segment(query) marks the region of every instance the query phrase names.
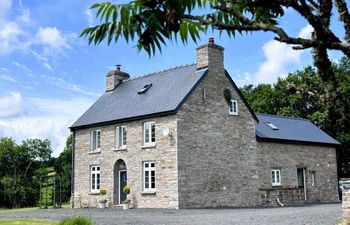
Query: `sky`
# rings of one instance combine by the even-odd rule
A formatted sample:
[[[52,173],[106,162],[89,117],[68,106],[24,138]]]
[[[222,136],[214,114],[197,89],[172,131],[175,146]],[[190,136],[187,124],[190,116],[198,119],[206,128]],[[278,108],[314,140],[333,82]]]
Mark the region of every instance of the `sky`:
[[[260,32],[248,34],[231,39],[226,36],[211,32],[201,35],[201,39],[197,44],[191,41],[186,44],[169,42],[164,48],[153,57],[149,57],[145,52],[138,52],[134,43],[127,43],[122,40],[110,46],[105,43],[96,46],[88,44],[86,39],[78,37],[83,29],[98,24],[89,6],[99,0],[0,0],[0,137],[5,136],[12,137],[18,142],[30,138],[48,138],[52,143],[53,155],[57,156],[63,151],[66,139],[70,133],[68,127],[105,92],[105,75],[117,64],[122,64],[122,70],[129,73],[133,77],[139,76],[177,66],[195,62],[196,53],[195,49],[198,45],[207,43],[209,37],[215,37],[215,43],[225,48],[225,56],[224,63],[226,68],[239,87],[246,84],[273,83],[277,81],[278,77],[285,77],[288,73],[312,64],[312,58],[309,50],[295,51],[291,47],[273,40],[274,35],[270,33]],[[279,22],[289,34],[301,37],[309,37],[312,29],[305,20],[290,10],[286,10],[285,16]],[[331,59],[336,60],[341,56],[336,52],[330,52]],[[336,23],[333,28],[342,32]]]

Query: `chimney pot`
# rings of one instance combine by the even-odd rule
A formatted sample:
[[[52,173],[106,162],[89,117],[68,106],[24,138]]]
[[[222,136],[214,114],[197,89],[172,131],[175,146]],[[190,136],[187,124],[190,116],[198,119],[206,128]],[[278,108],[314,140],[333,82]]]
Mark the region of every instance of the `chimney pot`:
[[[214,39],[215,38],[211,37],[209,39],[209,44],[214,44]]]
[[[122,71],[120,69],[121,65],[117,64],[115,70],[119,72]]]

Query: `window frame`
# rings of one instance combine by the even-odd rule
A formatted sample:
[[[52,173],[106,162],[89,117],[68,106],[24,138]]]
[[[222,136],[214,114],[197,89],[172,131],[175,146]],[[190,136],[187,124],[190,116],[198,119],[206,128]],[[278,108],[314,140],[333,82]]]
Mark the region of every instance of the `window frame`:
[[[282,185],[281,169],[271,169],[271,183],[273,187],[280,186]],[[277,182],[277,171],[278,173],[278,178],[279,178]]]
[[[316,171],[310,171],[310,182],[312,187],[316,186]]]
[[[98,193],[100,192],[101,184],[101,169],[100,165],[91,165],[90,168],[90,192],[93,193]],[[97,175],[99,176],[97,180]],[[95,176],[94,180],[93,177],[93,176]],[[95,168],[95,170],[92,169]],[[93,187],[94,184],[94,189]]]
[[[144,161],[143,164],[142,169],[143,167],[143,192],[154,193],[156,192],[156,162],[154,161]],[[152,187],[152,173],[154,170],[154,187]],[[147,180],[146,172],[148,172],[148,178]],[[148,184],[148,187],[146,187],[146,184]],[[152,164],[154,164],[153,168],[152,165]],[[148,167],[145,166],[148,165]]]
[[[233,99],[232,98],[229,106],[229,114],[232,115],[238,115],[238,101]],[[235,107],[234,109],[234,105],[235,103]]]
[[[95,130],[91,130],[90,135],[90,144],[91,146],[90,151],[93,152],[100,152],[101,150],[101,141],[102,143],[101,130],[99,129],[93,129]],[[94,140],[94,133],[96,133],[96,140]],[[96,147],[94,150],[94,144],[96,145]],[[94,143],[95,141],[97,143]]]
[[[156,130],[155,125],[156,125],[154,121],[148,121],[143,124],[143,142],[144,146],[155,146],[156,142]],[[148,135],[146,135],[146,127],[148,124],[150,125]],[[154,133],[154,141],[152,141],[152,133]],[[154,132],[152,132],[152,125],[154,125]],[[150,141],[146,142],[147,138]]]
[[[115,147],[118,149],[125,149],[127,146],[127,126],[115,126]],[[118,137],[117,134],[117,129],[118,131]],[[121,144],[120,142],[121,139]],[[121,134],[121,138],[120,136]],[[117,145],[118,144],[120,145]]]

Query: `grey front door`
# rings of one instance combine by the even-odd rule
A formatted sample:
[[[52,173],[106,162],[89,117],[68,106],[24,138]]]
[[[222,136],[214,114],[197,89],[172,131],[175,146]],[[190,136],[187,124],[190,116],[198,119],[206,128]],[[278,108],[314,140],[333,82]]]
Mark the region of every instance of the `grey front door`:
[[[120,171],[119,174],[119,198],[120,196],[119,200],[119,204],[122,204],[123,201],[126,200],[126,195],[123,190],[123,189],[127,184],[127,171]]]

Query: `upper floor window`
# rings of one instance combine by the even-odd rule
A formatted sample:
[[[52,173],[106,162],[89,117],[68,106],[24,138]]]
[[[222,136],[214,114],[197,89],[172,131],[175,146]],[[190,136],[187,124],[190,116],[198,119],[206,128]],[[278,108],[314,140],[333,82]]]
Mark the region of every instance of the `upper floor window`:
[[[144,173],[143,175],[144,183],[143,181],[144,186],[143,188],[145,192],[153,192],[156,190],[155,171],[155,163],[154,161],[152,162],[144,162],[143,165],[143,169]]]
[[[271,169],[272,185],[273,186],[280,186],[281,184],[281,171],[278,169],[273,169],[272,171]]]
[[[95,166],[91,166],[90,169],[91,169],[90,173],[91,177],[91,192],[98,193],[100,189],[100,166],[96,165]]]
[[[238,115],[238,105],[237,100],[231,100],[229,107],[229,114],[232,115]]]
[[[154,145],[155,143],[155,122],[148,122],[144,123],[144,145]]]
[[[101,130],[92,130],[91,133],[91,151],[100,151],[101,141]]]
[[[126,126],[117,126],[115,129],[116,146],[118,148],[125,148],[127,144],[127,137]]]

